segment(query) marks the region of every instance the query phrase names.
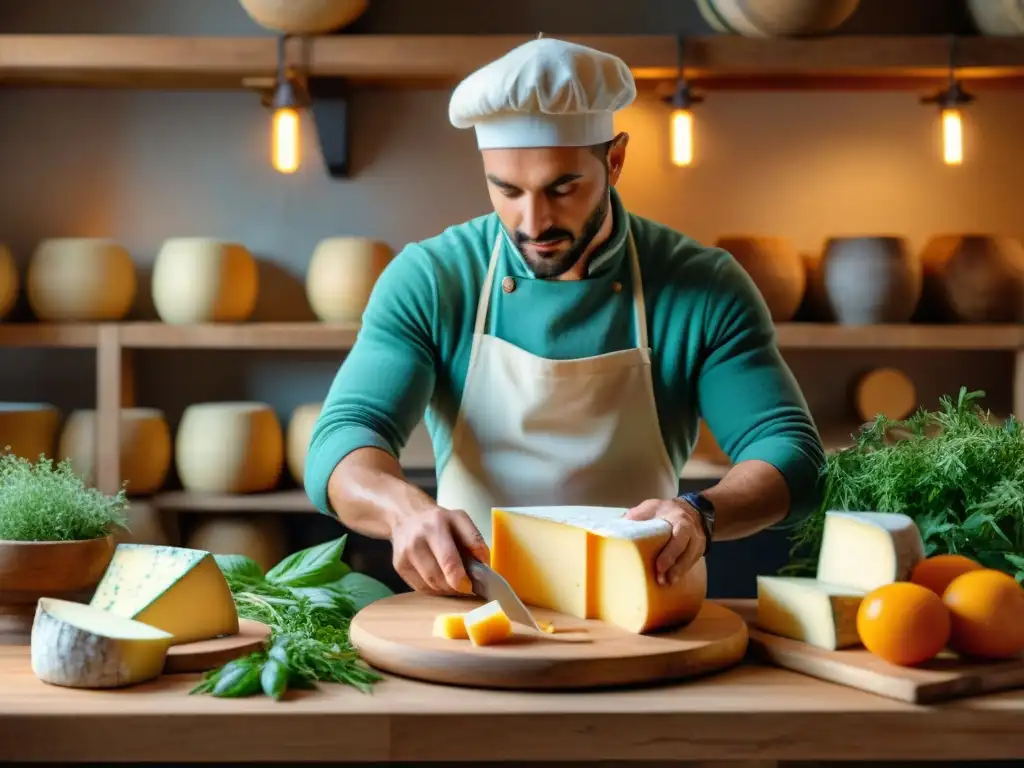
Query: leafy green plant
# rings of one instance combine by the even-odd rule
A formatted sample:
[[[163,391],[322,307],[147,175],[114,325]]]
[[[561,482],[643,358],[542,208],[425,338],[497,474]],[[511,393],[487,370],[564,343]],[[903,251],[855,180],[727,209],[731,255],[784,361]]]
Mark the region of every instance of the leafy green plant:
[[[985,392],[961,389],[956,399],[943,395],[938,412],[921,409],[903,422],[880,417],[859,431],[854,445],[828,456],[824,470],[825,489],[822,507],[794,531],[790,565],[783,570],[794,575],[812,574],[816,568],[826,510],[900,512],[914,519],[922,534],[927,554],[960,553],[988,567],[1005,571],[1024,584],[1024,425],[1012,416],[1001,423],[978,404]]]
[[[273,629],[268,647],[208,672],[191,693],[207,693],[220,697],[239,697],[262,693],[278,700],[288,689],[310,689],[322,682],[347,684],[367,693],[380,676],[361,660],[349,641],[349,624],[356,612],[373,601],[394,594],[387,586],[369,576],[353,572],[341,559],[347,539],[345,535],[337,539],[291,554],[264,574],[257,562],[240,555],[214,556],[232,591],[240,617],[263,622]]]
[[[127,499],[123,489],[111,496],[88,486],[72,470],[70,459],[55,465],[52,460],[41,456],[35,463],[5,451],[0,456],[0,540],[19,541],[65,541],[101,538],[113,532],[115,527],[127,528],[124,515]]]

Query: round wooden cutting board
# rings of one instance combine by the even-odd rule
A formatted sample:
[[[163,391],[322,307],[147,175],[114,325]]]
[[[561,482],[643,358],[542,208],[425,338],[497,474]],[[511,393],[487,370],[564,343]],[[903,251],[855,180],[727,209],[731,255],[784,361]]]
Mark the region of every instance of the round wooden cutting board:
[[[271,628],[263,623],[240,618],[238,634],[173,646],[168,651],[163,674],[192,673],[210,670],[261,649],[271,633]]]
[[[596,620],[584,620],[541,609],[530,609],[536,619],[553,622],[557,632],[547,636],[516,625],[513,637],[500,644],[475,648],[469,641],[432,637],[433,620],[440,613],[465,612],[483,603],[480,599],[404,593],[376,601],[360,611],[351,622],[350,639],[366,662],[382,671],[436,683],[489,688],[522,689],[574,689],[667,681],[718,671],[741,662],[748,644],[747,624],[735,612],[707,601],[695,620],[683,628],[639,636]]]

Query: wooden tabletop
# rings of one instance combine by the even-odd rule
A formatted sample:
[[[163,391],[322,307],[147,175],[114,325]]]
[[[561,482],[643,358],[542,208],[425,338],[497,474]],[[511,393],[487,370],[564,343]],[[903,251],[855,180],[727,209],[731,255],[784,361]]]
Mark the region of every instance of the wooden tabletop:
[[[524,693],[445,687],[388,677],[369,695],[334,684],[276,703],[264,697],[225,699],[187,695],[195,675],[178,675],[115,692],[62,689],[40,683],[30,671],[26,647],[0,647],[0,744],[3,759],[72,762],[145,761],[353,761],[376,762],[418,760],[461,761],[650,760],[1007,759],[1024,757],[1024,692],[1017,691],[927,707],[913,706],[752,663],[716,675],[671,686],[592,693]]]

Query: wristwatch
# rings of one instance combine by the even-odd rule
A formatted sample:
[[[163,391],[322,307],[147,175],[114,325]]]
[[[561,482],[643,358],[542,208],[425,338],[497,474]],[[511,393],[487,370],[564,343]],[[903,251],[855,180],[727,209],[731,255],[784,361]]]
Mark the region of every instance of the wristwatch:
[[[703,555],[707,556],[711,549],[712,543],[715,519],[715,506],[702,492],[691,492],[682,494],[678,498],[684,501],[696,510],[700,518],[705,539],[705,549]]]

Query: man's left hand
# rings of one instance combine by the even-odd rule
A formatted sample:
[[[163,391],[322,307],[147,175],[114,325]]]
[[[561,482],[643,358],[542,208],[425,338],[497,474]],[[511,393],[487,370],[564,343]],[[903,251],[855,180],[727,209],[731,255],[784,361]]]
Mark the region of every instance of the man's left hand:
[[[705,536],[698,512],[682,499],[657,500],[653,499],[645,501],[628,511],[624,517],[633,520],[648,520],[658,518],[668,521],[672,527],[672,537],[659,554],[656,563],[656,574],[659,585],[672,584],[689,571],[704,553],[706,545]]]

